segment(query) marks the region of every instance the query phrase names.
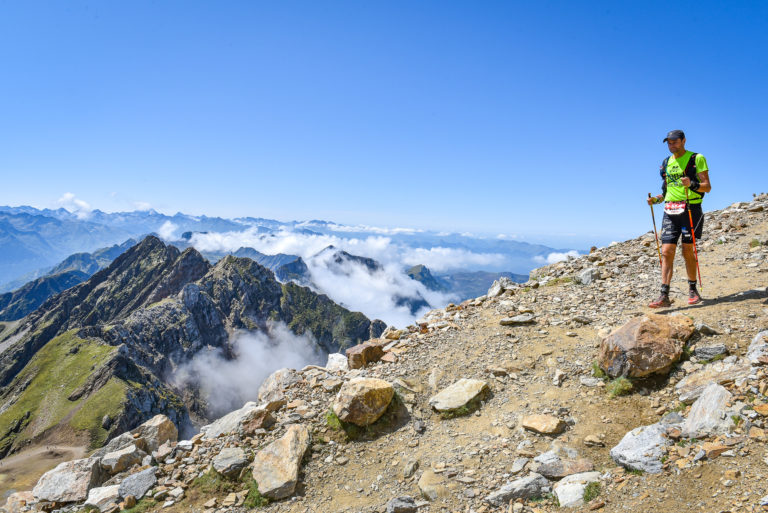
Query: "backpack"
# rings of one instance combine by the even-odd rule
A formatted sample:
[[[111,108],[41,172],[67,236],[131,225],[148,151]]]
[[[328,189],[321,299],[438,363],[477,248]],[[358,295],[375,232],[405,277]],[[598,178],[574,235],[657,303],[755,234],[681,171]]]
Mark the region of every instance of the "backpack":
[[[699,182],[697,175],[696,161],[697,153],[693,152],[688,162],[684,171],[684,175],[688,177],[693,182]],[[663,184],[662,187],[664,195],[666,195],[667,186],[666,175],[666,171],[668,163],[670,157],[668,156],[663,161],[660,169],[660,173],[663,180]],[[705,193],[696,191],[692,191],[700,195],[703,199]]]

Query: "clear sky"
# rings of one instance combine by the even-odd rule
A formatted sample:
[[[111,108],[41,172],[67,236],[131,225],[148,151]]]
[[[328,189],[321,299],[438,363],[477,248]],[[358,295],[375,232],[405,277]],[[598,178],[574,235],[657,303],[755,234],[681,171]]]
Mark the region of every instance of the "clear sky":
[[[528,238],[604,242],[632,237],[651,227],[646,195],[659,189],[658,166],[667,153],[662,140],[668,129],[685,129],[689,148],[707,156],[714,190],[705,200],[705,209],[719,208],[768,189],[768,168],[762,155],[768,135],[768,1],[576,2],[383,1],[379,2],[141,1],[0,1],[0,204],[55,207],[66,192],[106,212],[150,206],[165,213],[271,217],[283,220],[320,218],[345,223],[523,235]]]

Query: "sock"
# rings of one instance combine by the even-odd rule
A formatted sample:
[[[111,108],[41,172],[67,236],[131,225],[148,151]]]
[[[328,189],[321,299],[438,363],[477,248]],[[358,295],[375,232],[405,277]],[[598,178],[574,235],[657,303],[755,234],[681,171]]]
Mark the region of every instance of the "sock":
[[[669,295],[670,287],[670,285],[666,284],[662,284],[661,287],[661,294],[667,296]]]
[[[689,290],[694,290],[696,289],[697,281],[695,280],[688,280]]]

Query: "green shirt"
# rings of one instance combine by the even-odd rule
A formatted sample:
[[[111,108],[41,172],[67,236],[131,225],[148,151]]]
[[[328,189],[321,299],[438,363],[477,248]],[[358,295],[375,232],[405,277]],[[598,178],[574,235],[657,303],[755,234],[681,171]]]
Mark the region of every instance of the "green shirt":
[[[666,202],[686,201],[686,195],[685,188],[682,184],[681,179],[684,175],[685,169],[693,152],[687,151],[681,157],[677,158],[672,154],[667,162],[666,175],[667,190],[664,200]],[[708,170],[706,159],[702,154],[696,154],[696,167],[697,175]],[[688,194],[688,199],[690,204],[700,204],[703,196],[689,189]]]

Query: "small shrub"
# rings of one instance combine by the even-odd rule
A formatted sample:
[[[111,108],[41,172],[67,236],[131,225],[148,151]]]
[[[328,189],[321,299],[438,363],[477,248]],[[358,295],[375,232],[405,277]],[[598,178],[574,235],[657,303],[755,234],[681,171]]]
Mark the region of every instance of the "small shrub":
[[[573,277],[567,276],[565,277],[561,277],[555,278],[549,281],[544,285],[546,286],[554,286],[562,284],[572,283],[574,281]]]
[[[622,376],[613,380],[607,385],[606,389],[610,396],[610,397],[614,398],[620,396],[629,394],[633,390],[633,385],[631,381],[625,377]]]
[[[726,357],[725,356],[724,354],[719,354],[710,359],[706,360],[702,362],[704,365],[718,361],[722,360]]]
[[[144,513],[149,511],[157,505],[154,500],[150,498],[143,498],[132,508],[127,509],[123,510],[123,513]],[[98,512],[98,507],[94,510]]]
[[[248,471],[243,478],[243,483],[245,483],[249,490],[243,504],[244,507],[249,509],[266,506],[269,502],[267,498],[261,495],[259,491],[257,482],[254,480],[250,471]]]
[[[235,491],[236,487],[236,482],[227,479],[213,469],[212,469],[201,476],[194,479],[191,486],[199,489],[206,494],[227,493]]]
[[[644,471],[640,469],[627,469],[627,471],[628,473],[636,476],[640,476],[644,475]]]
[[[440,413],[440,417],[443,419],[450,419],[470,415],[471,411],[467,404],[457,409],[443,412]]]
[[[597,482],[591,482],[584,488],[583,499],[585,503],[587,503],[598,497],[600,493],[600,484]]]
[[[593,361],[592,366],[592,376],[604,380],[608,378],[608,376],[602,369],[599,365],[597,361]]]
[[[752,239],[749,244],[749,247],[752,248],[762,245],[758,239]]]
[[[738,427],[743,420],[741,416],[739,415],[731,415],[731,418],[733,422]]]
[[[341,431],[343,428],[341,421],[332,409],[329,409],[326,415],[326,422],[329,427],[333,430],[337,431]]]

